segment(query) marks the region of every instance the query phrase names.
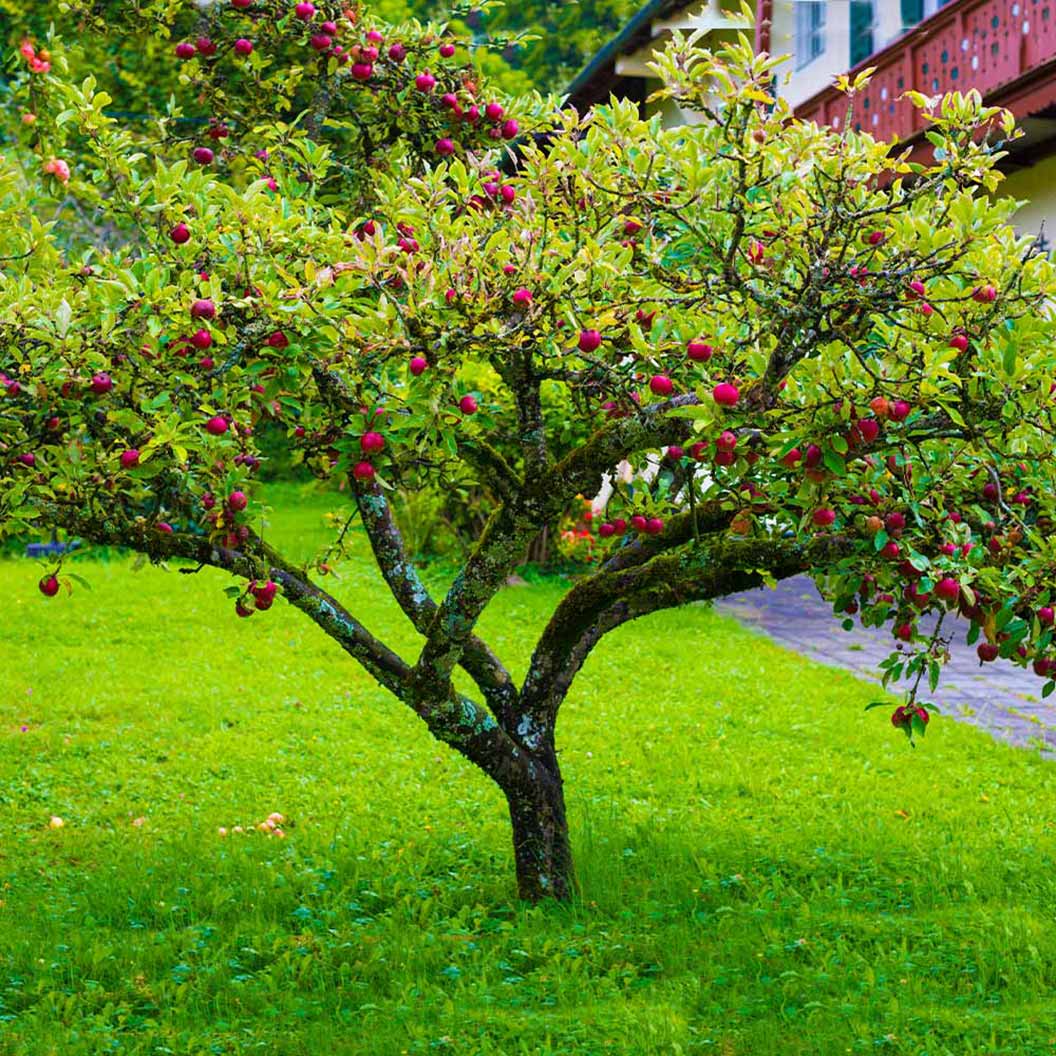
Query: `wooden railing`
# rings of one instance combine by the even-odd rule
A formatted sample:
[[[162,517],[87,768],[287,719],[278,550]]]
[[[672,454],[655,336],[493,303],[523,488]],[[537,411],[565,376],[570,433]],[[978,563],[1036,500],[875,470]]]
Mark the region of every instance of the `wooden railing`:
[[[853,119],[856,126],[880,139],[910,140],[924,128],[917,111],[900,97],[905,90],[917,90],[933,96],[947,91],[977,89],[987,98],[1000,102],[1000,93],[1056,59],[1056,0],[956,0],[860,64],[859,68],[878,67],[868,88],[857,97]],[[795,108],[798,117],[839,128],[846,118],[847,99],[829,87]],[[1011,106],[1020,118],[1026,115],[1019,106]]]

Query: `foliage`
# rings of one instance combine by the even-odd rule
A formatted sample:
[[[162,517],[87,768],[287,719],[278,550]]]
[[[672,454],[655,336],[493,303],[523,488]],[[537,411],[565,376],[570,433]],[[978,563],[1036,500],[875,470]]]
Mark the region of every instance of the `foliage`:
[[[573,907],[526,908],[512,901],[505,877],[509,852],[494,786],[453,752],[440,754],[428,733],[355,667],[335,664],[332,644],[289,611],[229,628],[219,571],[189,577],[86,560],[77,567],[94,585],[69,597],[60,616],[36,592],[24,561],[0,563],[6,677],[0,685],[0,875],[0,1050],[7,1056],[152,1055],[158,1051],[377,1056],[442,1052],[636,1056],[728,1052],[775,1056],[956,1053],[960,1056],[1033,1056],[1048,1051],[1056,1027],[1052,762],[992,742],[975,728],[949,722],[923,753],[880,738],[861,710],[877,691],[844,673],[809,663],[699,606],[657,614],[617,632],[597,649],[563,712],[564,761],[583,895]],[[499,640],[519,675],[562,590],[548,582],[501,592],[480,633]],[[404,650],[415,638],[379,578],[361,532],[335,594]],[[273,539],[299,559],[327,542],[326,500],[297,489],[267,489]],[[275,812],[285,813],[285,839],[231,831]]]
[[[110,247],[74,253],[26,205],[23,173],[6,170],[0,230],[0,367],[7,394],[0,415],[0,533],[58,527],[89,541],[225,569],[240,581],[228,588],[239,618],[265,612],[282,595],[502,788],[510,805],[521,889],[527,897],[569,894],[573,883],[555,738],[556,717],[573,679],[603,635],[640,616],[811,571],[842,616],[892,628],[897,643],[885,674],[909,686],[893,723],[912,738],[927,730],[927,687],[939,679],[954,608],[971,620],[981,656],[1052,670],[1053,468],[1051,262],[1007,223],[1016,204],[991,197],[1011,117],[970,94],[914,102],[927,111],[935,161],[911,165],[865,134],[801,124],[767,94],[777,64],[742,41],[713,56],[678,38],[657,62],[662,94],[703,116],[695,126],[670,130],[621,103],[581,116],[536,97],[498,102],[450,37],[306,4],[211,10],[209,37],[192,48],[178,0],[159,0],[126,17],[175,20],[189,84],[209,116],[214,148],[163,118],[146,133],[115,122],[91,79],[70,78],[56,44],[49,71],[25,73],[44,178],[110,224]],[[334,541],[308,566],[290,560],[268,538],[253,482],[260,465],[257,430],[281,422],[292,448],[317,477],[347,483],[385,582],[421,638],[413,662],[396,652],[311,578],[341,566],[353,518],[334,526]],[[556,607],[520,686],[475,626],[538,532],[608,483],[612,492],[597,528],[596,565]],[[426,488],[481,494],[489,520],[451,585],[435,598],[412,563],[392,503]],[[255,47],[239,60],[228,47],[252,23]],[[459,667],[473,680],[473,697],[454,678]],[[63,581],[53,574],[40,587],[53,595]],[[922,634],[921,613],[941,617]]]

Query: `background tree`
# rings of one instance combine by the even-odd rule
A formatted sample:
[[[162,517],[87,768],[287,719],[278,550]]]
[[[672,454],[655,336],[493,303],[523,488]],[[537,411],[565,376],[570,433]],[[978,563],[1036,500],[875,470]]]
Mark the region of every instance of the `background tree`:
[[[665,93],[702,112],[702,124],[667,130],[623,103],[580,116],[554,112],[540,98],[499,102],[435,30],[401,31],[336,8],[251,2],[199,12],[161,0],[141,10],[151,25],[172,26],[197,92],[228,136],[189,138],[164,120],[147,131],[115,122],[91,80],[67,79],[61,51],[25,79],[36,120],[17,165],[5,162],[0,233],[0,533],[58,529],[89,542],[228,571],[236,616],[263,618],[278,596],[300,610],[451,746],[498,783],[509,803],[520,893],[528,898],[567,897],[574,882],[556,740],[558,711],[590,651],[612,628],[653,612],[811,572],[843,618],[891,627],[897,643],[885,674],[910,680],[892,722],[912,737],[929,721],[919,688],[939,678],[953,609],[968,617],[983,663],[1000,658],[1052,671],[1052,418],[1051,263],[1008,225],[1015,203],[989,197],[999,181],[992,133],[1011,134],[1010,119],[970,94],[948,96],[930,113],[936,162],[912,166],[866,135],[799,124],[767,92],[776,64],[743,42],[713,56],[677,39],[657,64]],[[382,578],[422,639],[417,657],[398,656],[321,584],[340,562],[349,524],[312,566],[296,565],[269,545],[256,437],[267,420],[281,422],[291,447],[320,478],[348,481]],[[598,491],[624,459],[636,468],[659,458],[663,469],[648,483],[617,483],[596,532],[596,564],[562,598],[520,678],[474,633],[479,618],[541,527]],[[442,597],[426,590],[397,526],[394,484],[449,486],[486,480],[495,499],[480,538]],[[41,178],[116,231],[107,248],[76,250],[28,207],[26,186]],[[528,128],[547,142],[527,141],[502,175],[503,145]],[[60,565],[41,579],[42,594],[54,597],[67,577]],[[264,90],[292,110],[270,117]]]

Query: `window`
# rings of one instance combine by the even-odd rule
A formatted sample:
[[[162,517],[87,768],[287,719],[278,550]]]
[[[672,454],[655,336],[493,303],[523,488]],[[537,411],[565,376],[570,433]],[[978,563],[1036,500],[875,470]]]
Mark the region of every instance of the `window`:
[[[868,58],[875,51],[874,42],[875,12],[872,0],[851,0],[850,9],[850,65],[853,67]]]
[[[900,0],[900,7],[902,30],[904,32],[914,27],[925,18],[931,16],[952,1],[950,0]]]
[[[795,28],[795,44],[796,68],[802,68],[818,58],[825,50],[826,3],[822,0],[800,0],[795,6],[796,19]]]

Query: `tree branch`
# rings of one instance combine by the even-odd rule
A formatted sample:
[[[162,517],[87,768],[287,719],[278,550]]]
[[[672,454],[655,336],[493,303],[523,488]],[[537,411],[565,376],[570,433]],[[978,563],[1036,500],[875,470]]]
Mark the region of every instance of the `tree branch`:
[[[376,483],[368,485],[354,481],[354,492],[361,519],[374,553],[376,561],[393,596],[418,632],[427,637],[438,606],[421,579],[415,565],[408,558],[402,535],[380,486]],[[460,664],[473,679],[500,722],[512,713],[517,697],[517,689],[508,671],[486,644],[475,635],[468,639]]]
[[[552,729],[559,708],[575,677],[597,642],[613,628],[643,615],[696,600],[708,600],[761,586],[770,578],[778,580],[810,570],[822,559],[833,560],[851,545],[839,537],[818,537],[806,543],[789,540],[727,539],[711,545],[664,553],[628,569],[605,570],[577,584],[562,600],[536,646],[521,693],[521,725],[534,731]]]

